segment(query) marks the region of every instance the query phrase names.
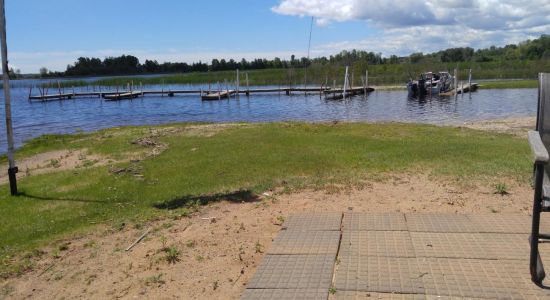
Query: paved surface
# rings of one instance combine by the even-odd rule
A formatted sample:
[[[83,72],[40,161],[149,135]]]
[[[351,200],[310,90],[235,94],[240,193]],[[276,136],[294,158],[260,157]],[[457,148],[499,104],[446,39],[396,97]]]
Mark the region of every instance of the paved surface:
[[[528,268],[529,252],[528,239],[531,221],[527,216],[498,214],[470,215],[448,214],[350,213],[325,213],[297,214],[289,217],[248,284],[242,299],[466,299],[550,299],[550,289],[539,288],[531,282]],[[541,244],[541,256],[546,265],[550,267],[550,244]],[[550,233],[550,222],[543,219],[542,232]]]

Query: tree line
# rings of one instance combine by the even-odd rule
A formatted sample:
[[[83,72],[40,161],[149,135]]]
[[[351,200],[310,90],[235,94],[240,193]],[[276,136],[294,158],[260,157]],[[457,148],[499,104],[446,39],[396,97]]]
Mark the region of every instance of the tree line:
[[[117,57],[108,57],[102,60],[98,58],[81,57],[74,63],[68,66],[64,72],[52,72],[44,68],[40,69],[40,77],[69,76],[131,75],[140,74],[173,73],[182,73],[233,70],[237,69],[244,70],[294,68],[301,68],[311,65],[352,65],[358,61],[369,65],[398,64],[410,63],[414,64],[436,62],[450,63],[455,62],[482,62],[512,60],[531,60],[550,59],[550,35],[543,35],[539,38],[501,47],[492,46],[488,48],[475,50],[469,47],[457,48],[451,48],[433,53],[413,53],[409,56],[401,57],[394,55],[382,58],[382,54],[360,50],[342,51],[338,54],[310,59],[305,57],[297,58],[294,54],[287,60],[279,58],[269,59],[255,59],[249,61],[243,58],[239,61],[222,59],[213,59],[210,63],[198,62],[189,64],[182,62],[168,62],[160,63],[155,60],[147,60],[142,64],[137,57],[130,55],[124,55]]]

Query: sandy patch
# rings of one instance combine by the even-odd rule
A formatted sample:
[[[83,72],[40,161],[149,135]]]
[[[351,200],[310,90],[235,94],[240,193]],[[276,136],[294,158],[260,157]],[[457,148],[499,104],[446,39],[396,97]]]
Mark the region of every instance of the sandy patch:
[[[448,184],[434,181],[423,175],[395,175],[389,177],[383,182],[374,181],[365,183],[361,188],[348,189],[336,186],[322,191],[304,191],[296,193],[271,195],[269,191],[257,201],[239,203],[224,201],[208,205],[190,218],[167,219],[148,223],[137,229],[131,224],[119,231],[96,226],[96,232],[76,239],[69,240],[65,250],[59,251],[49,247],[41,258],[37,259],[35,270],[20,277],[6,280],[0,286],[8,298],[43,298],[47,299],[68,298],[113,298],[186,299],[238,299],[279,229],[281,221],[292,213],[318,211],[343,212],[351,210],[358,212],[379,211],[420,212],[495,213],[510,213],[529,214],[532,191],[528,185],[509,184],[509,195],[505,196],[494,194],[491,182],[485,182],[479,187],[461,188]],[[174,263],[167,262],[163,247],[175,247],[180,253]],[[124,250],[149,228],[154,229],[130,251]],[[60,258],[51,258],[57,253]]]
[[[497,132],[513,134],[521,137],[526,138],[528,131],[534,129],[536,124],[536,117],[516,117],[512,118],[489,120],[483,121],[469,122],[460,126],[474,129],[488,131],[493,131]]]
[[[16,161],[19,171],[17,175],[18,178],[35,175],[79,168],[103,165],[107,164],[109,160],[98,155],[92,155],[88,154],[86,149],[82,149],[80,150],[59,150],[42,153],[29,157]],[[0,168],[0,184],[4,184],[8,182],[7,170],[8,166],[3,164]]]

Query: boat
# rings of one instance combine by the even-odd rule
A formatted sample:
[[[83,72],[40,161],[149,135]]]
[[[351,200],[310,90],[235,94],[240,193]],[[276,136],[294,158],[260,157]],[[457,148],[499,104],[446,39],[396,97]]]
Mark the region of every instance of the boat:
[[[424,96],[430,94],[437,94],[446,93],[451,91],[454,78],[450,73],[445,71],[443,71],[436,73],[430,72],[422,73],[417,81],[412,79],[412,78],[408,81],[407,86],[408,92],[410,97]]]

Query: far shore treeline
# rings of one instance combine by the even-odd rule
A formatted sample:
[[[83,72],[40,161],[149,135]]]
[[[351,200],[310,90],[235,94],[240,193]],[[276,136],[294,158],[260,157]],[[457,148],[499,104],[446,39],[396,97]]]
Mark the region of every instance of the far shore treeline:
[[[469,62],[473,63],[496,62],[550,60],[550,35],[542,35],[540,38],[502,47],[493,47],[475,50],[471,48],[452,48],[429,54],[415,53],[405,57],[398,57],[394,55],[385,58],[379,53],[357,50],[343,51],[335,55],[310,59],[303,57],[298,59],[293,55],[288,59],[275,58],[270,60],[260,58],[249,61],[243,59],[239,61],[220,59],[213,59],[210,63],[201,62],[189,63],[179,62],[168,62],[160,63],[155,60],[146,60],[141,64],[138,58],[131,55],[124,55],[117,57],[108,57],[104,59],[96,58],[80,57],[74,64],[68,65],[65,72],[51,72],[45,68],[41,68],[40,77],[89,76],[129,75],[144,74],[203,72],[212,71],[274,69],[301,68],[312,65],[319,66],[329,65],[334,66],[353,65],[358,64],[365,65],[431,65]]]

